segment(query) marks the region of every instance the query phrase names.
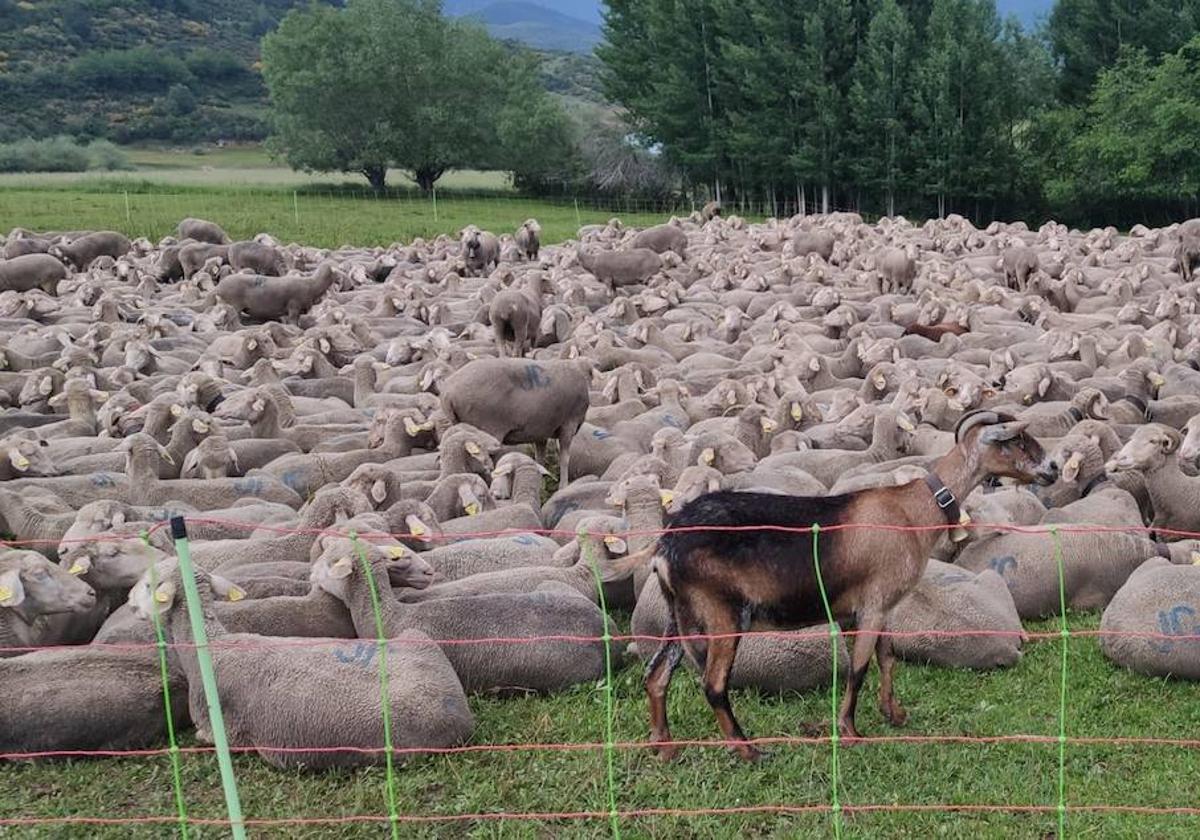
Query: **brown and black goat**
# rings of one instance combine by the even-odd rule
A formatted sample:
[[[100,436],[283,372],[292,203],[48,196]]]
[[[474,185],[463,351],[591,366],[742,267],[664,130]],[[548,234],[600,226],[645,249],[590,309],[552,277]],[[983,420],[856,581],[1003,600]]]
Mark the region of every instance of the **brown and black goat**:
[[[654,550],[652,565],[672,614],[662,641],[645,673],[654,747],[665,760],[673,757],[679,748],[671,742],[666,709],[667,689],[685,651],[701,670],[705,694],[724,736],[743,759],[754,760],[761,754],[746,738],[731,710],[727,688],[740,637],[754,626],[793,628],[825,622],[826,616],[815,572],[812,525],[818,525],[817,549],[824,586],[835,621],[857,626],[847,688],[837,721],[843,737],[857,737],[854,721],[860,687],[874,652],[880,668],[880,705],[887,721],[902,726],[907,714],[892,692],[894,660],[890,637],[884,633],[889,612],[920,580],[932,548],[943,532],[936,526],[959,525],[959,502],[989,475],[1049,485],[1059,472],[1035,439],[1011,416],[981,410],[964,416],[956,431],[957,445],[934,465],[927,478],[896,487],[870,489],[846,495],[810,498],[755,493],[717,492],[698,497],[673,517]]]

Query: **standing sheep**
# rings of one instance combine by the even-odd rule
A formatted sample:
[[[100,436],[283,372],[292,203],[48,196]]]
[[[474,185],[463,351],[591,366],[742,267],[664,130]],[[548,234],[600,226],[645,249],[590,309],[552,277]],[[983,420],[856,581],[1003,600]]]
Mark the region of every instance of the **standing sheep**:
[[[191,239],[196,241],[218,245],[228,245],[231,241],[225,231],[218,224],[208,221],[189,217],[182,220],[177,227],[177,235],[179,240]]]
[[[515,239],[519,256],[532,261],[537,260],[540,252],[540,236],[541,229],[539,223],[534,219],[528,219],[516,230]]]
[[[490,268],[497,266],[499,262],[499,240],[492,234],[481,231],[472,226],[464,230],[461,241],[461,255],[465,263],[467,272],[473,276],[480,276]]]
[[[529,275],[523,288],[519,290],[505,290],[496,295],[489,309],[489,319],[493,328],[499,356],[507,356],[510,346],[514,357],[522,357],[534,346],[541,320],[543,288],[546,276],[537,270]]]

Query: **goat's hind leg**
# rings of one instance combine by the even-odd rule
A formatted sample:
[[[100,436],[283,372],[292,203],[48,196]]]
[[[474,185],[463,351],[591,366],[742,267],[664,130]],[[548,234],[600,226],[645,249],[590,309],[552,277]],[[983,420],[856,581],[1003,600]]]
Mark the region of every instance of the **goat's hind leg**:
[[[895,696],[893,686],[893,678],[896,661],[893,649],[893,637],[884,631],[878,638],[875,651],[880,673],[880,693],[879,700],[880,710],[884,717],[892,726],[903,727],[907,719],[907,713],[903,706]]]
[[[847,688],[837,721],[841,735],[846,738],[860,738],[854,723],[859,693],[872,657],[885,622],[882,614],[864,613],[858,619],[849,673],[847,677]]]
[[[683,651],[681,642],[674,637],[678,635],[677,622],[672,612],[661,643],[648,663],[645,679],[651,722],[651,744],[665,762],[673,759],[678,753],[679,747],[672,745],[666,706],[667,693],[673,674],[681,662]]]
[[[716,638],[708,638],[706,659],[703,663],[703,682],[706,698],[716,717],[719,727],[732,748],[743,760],[756,761],[762,757],[762,753],[749,742],[733,713],[728,694],[729,678],[733,667],[740,638],[737,634],[744,631],[747,620],[725,604],[710,603],[703,612],[707,626],[705,632]]]

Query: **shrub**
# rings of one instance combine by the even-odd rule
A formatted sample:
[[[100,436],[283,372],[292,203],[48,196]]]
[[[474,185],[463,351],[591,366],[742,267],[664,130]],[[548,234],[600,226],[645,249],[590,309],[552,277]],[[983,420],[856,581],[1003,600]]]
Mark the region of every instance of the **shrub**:
[[[83,145],[66,136],[38,140],[27,139],[0,145],[0,172],[81,172],[93,168],[112,170],[130,168],[128,157],[116,146],[106,141],[97,141],[89,145]]]

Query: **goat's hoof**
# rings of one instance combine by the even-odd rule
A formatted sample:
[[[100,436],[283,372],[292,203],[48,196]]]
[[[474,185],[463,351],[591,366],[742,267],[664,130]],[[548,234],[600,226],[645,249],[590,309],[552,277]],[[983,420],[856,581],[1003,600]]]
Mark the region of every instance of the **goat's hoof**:
[[[751,745],[739,745],[733,749],[740,758],[749,763],[760,763],[768,758],[770,754]]]
[[[655,750],[658,756],[664,763],[668,763],[676,759],[680,751],[680,747],[672,744],[652,744],[652,749]]]
[[[906,709],[897,702],[888,707],[881,709],[884,717],[891,726],[899,728],[905,726],[908,715]]]
[[[839,740],[844,743],[861,740],[861,736],[856,729],[853,723],[848,721],[839,722]]]

